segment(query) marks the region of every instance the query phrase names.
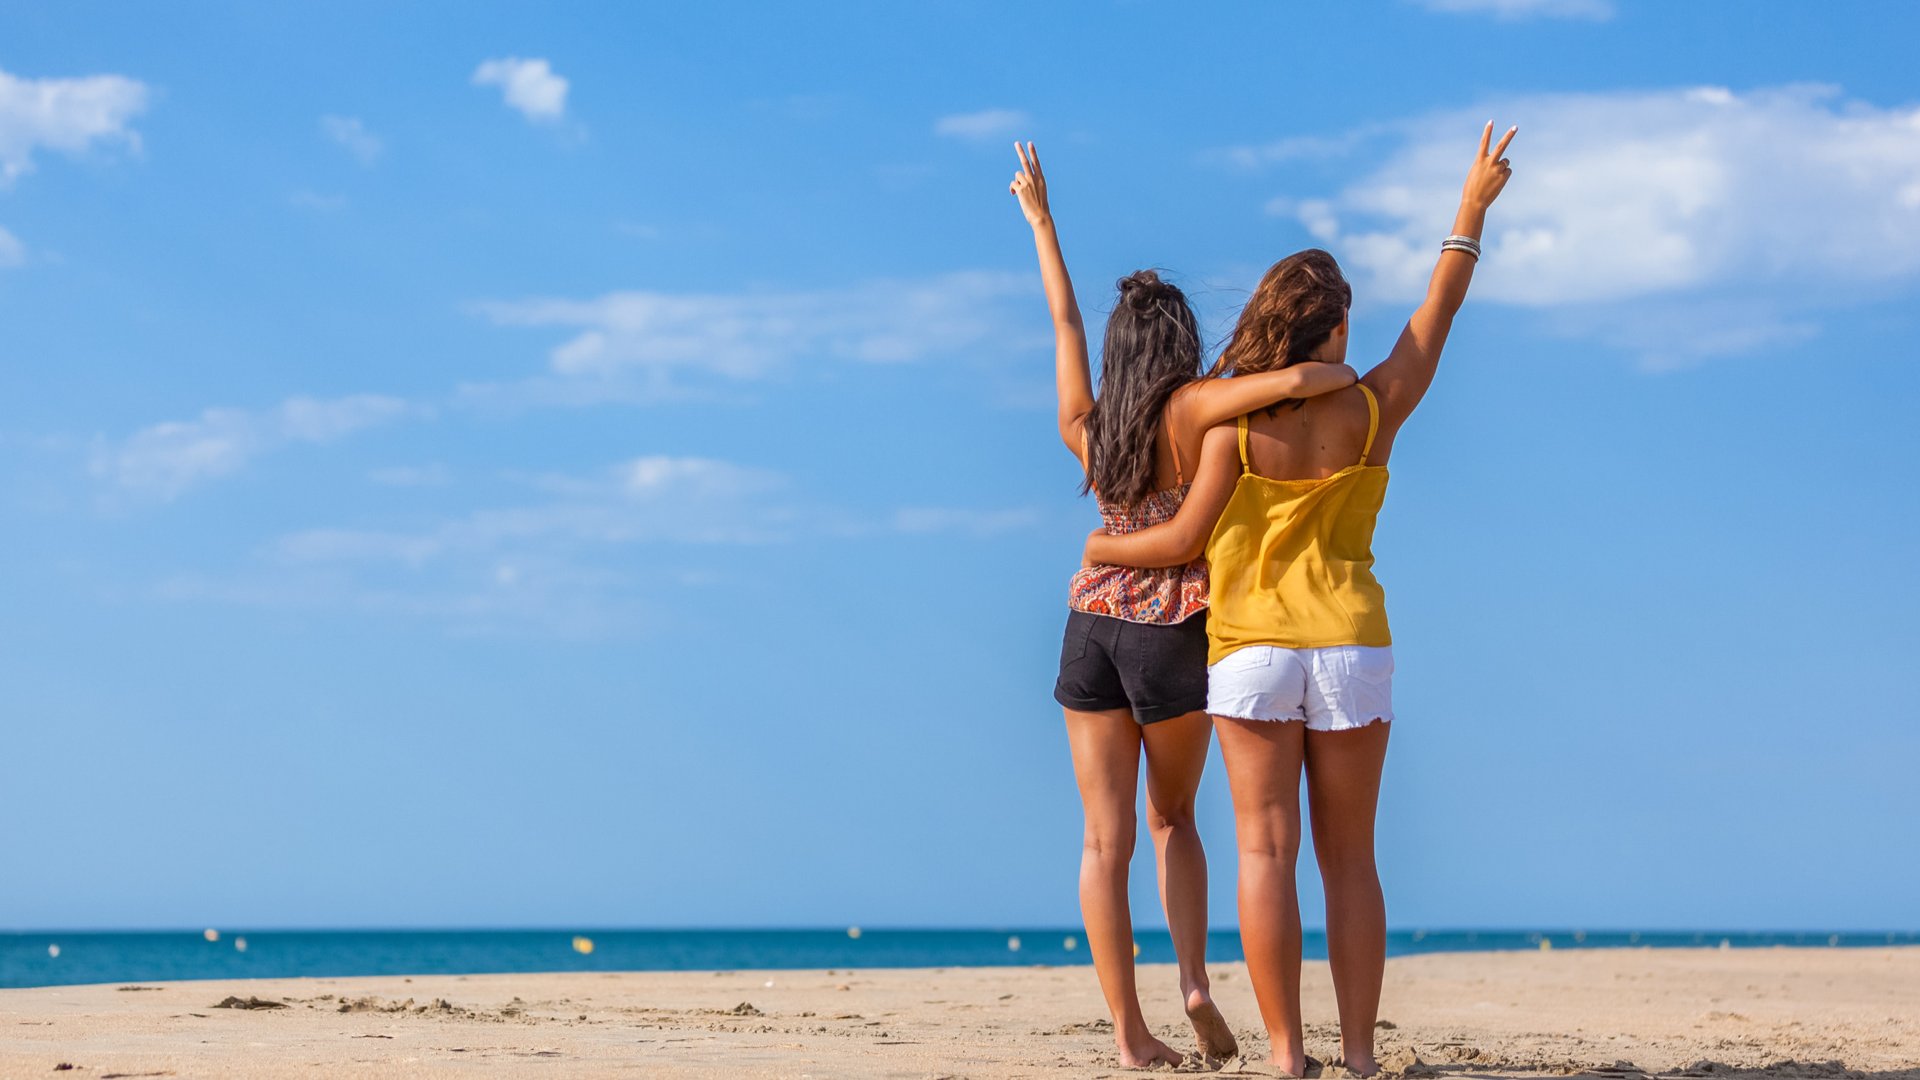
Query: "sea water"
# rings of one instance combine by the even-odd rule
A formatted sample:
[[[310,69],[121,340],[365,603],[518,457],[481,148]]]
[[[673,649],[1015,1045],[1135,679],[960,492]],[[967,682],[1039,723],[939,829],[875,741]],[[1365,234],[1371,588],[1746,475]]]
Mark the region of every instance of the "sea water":
[[[578,971],[830,969],[1090,964],[1083,932],[1076,928],[1013,928],[985,930],[856,929],[810,930],[618,930],[583,928],[534,930],[255,930],[226,928],[155,932],[0,932],[0,987],[209,979]],[[1920,944],[1916,932],[1785,932],[1502,930],[1402,930],[1389,933],[1390,956],[1429,952],[1644,947],[1860,947]],[[1172,962],[1175,954],[1165,931],[1137,933],[1141,962]],[[1238,935],[1227,929],[1210,935],[1208,959],[1233,962],[1242,958]],[[1324,933],[1305,934],[1305,956],[1325,957]]]

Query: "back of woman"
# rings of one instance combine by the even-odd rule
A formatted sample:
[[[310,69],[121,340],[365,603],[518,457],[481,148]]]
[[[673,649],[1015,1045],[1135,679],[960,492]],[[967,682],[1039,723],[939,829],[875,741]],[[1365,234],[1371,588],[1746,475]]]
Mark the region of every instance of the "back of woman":
[[[1196,382],[1201,358],[1198,324],[1181,290],[1144,269],[1118,281],[1118,298],[1106,327],[1100,392],[1082,424],[1083,491],[1095,495],[1104,529],[1119,536],[1173,520],[1186,495],[1190,478],[1185,466],[1195,462],[1204,428],[1181,423],[1180,392]],[[1196,560],[1182,566],[1148,569],[1113,566],[1084,566],[1071,580],[1069,606],[1076,612],[1150,625],[1179,625],[1202,613],[1208,600],[1205,565]],[[1198,656],[1204,654],[1204,623],[1195,621],[1186,629]],[[1204,675],[1192,673],[1192,687],[1175,695],[1204,701]],[[1179,649],[1155,648],[1153,654],[1178,666]],[[1087,693],[1068,688],[1062,705],[1088,699]],[[1191,442],[1183,465],[1180,443]]]
[[[1391,724],[1394,663],[1383,592],[1373,575],[1372,538],[1387,486],[1386,460],[1397,432],[1426,392],[1480,254],[1486,211],[1507,183],[1512,128],[1495,148],[1489,122],[1467,176],[1452,233],[1444,238],[1427,293],[1387,357],[1353,387],[1306,402],[1256,410],[1206,434],[1195,484],[1174,522],[1128,535],[1089,538],[1087,560],[1160,567],[1205,550],[1210,572],[1208,711],[1215,719],[1231,787],[1241,856],[1241,931],[1249,971],[1268,1031],[1273,1064],[1289,1076],[1308,1074],[1300,998],[1300,924],[1293,865],[1300,848],[1299,786],[1303,772],[1326,900],[1328,949],[1339,1013],[1343,1065],[1358,1077],[1377,1072],[1373,1040],[1385,960],[1385,908],[1373,851],[1374,816]],[[1241,377],[1346,357],[1351,290],[1330,253],[1310,248],[1273,264],[1250,300],[1215,373]]]
[[[1263,410],[1248,417],[1250,463],[1255,474],[1282,480],[1326,478],[1357,462],[1362,452],[1369,428],[1369,411],[1363,391],[1356,386],[1305,401],[1297,407]],[[1385,464],[1378,439],[1368,456],[1370,463]]]
[[[1359,665],[1391,671],[1385,648],[1391,645],[1384,593],[1372,571],[1374,526],[1386,493],[1387,471],[1369,459],[1379,433],[1378,405],[1370,389],[1361,386],[1329,396],[1340,399],[1279,414],[1274,410],[1241,418],[1236,427],[1236,454],[1241,472],[1208,542],[1205,555],[1213,568],[1210,583],[1209,665],[1221,665],[1231,658],[1263,669],[1273,662],[1274,650],[1320,650],[1345,645],[1338,659],[1348,671]],[[1390,717],[1386,703],[1366,693],[1340,695],[1371,715],[1328,716],[1328,724],[1343,728]],[[1260,708],[1260,702],[1210,693],[1210,706]]]

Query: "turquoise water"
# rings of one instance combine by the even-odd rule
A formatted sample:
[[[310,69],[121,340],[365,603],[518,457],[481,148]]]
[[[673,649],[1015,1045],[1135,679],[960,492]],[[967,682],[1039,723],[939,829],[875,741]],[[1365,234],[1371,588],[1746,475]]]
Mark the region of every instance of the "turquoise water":
[[[201,932],[0,932],[0,987],[226,978],[581,971],[1070,965],[1090,962],[1079,929],[933,930],[866,930],[855,937],[844,930],[582,930],[434,931],[313,931],[225,930],[212,942]],[[1920,944],[1920,935],[1912,932],[1719,932],[1528,930],[1400,931],[1389,934],[1389,954],[1538,949],[1544,938],[1554,949],[1638,947],[1766,947],[1780,945],[1851,947]],[[1138,936],[1142,962],[1172,962],[1172,946],[1165,932],[1143,932]],[[1236,961],[1242,957],[1236,932],[1220,931],[1210,938],[1210,959]],[[1309,931],[1304,939],[1307,957],[1325,957],[1325,935]],[[591,953],[576,950],[575,937],[591,939]]]

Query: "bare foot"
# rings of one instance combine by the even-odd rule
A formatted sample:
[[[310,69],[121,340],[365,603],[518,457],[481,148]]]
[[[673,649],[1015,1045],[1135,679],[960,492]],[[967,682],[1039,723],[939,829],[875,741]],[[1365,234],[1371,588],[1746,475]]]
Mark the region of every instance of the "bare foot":
[[[1318,1075],[1323,1066],[1321,1062],[1305,1054],[1303,1049],[1288,1050],[1277,1046],[1268,1062],[1284,1075],[1292,1077],[1305,1077]]]
[[[1230,1028],[1206,991],[1196,988],[1186,996],[1186,1012],[1197,1036],[1200,1057],[1208,1059],[1225,1060],[1238,1056],[1237,1042]]]
[[[1144,1031],[1132,1037],[1116,1033],[1116,1042],[1122,1066],[1129,1068],[1151,1068],[1161,1064],[1177,1066],[1182,1063],[1184,1056]]]
[[[1364,1055],[1343,1054],[1339,1064],[1350,1076],[1363,1079],[1376,1076],[1379,1071],[1379,1065],[1370,1051]]]

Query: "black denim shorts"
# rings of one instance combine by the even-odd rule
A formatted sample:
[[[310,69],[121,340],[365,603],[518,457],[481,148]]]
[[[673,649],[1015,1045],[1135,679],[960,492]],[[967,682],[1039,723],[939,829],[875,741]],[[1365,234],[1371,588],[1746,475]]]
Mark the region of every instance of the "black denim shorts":
[[[1131,710],[1136,721],[1143,725],[1206,709],[1208,641],[1203,611],[1179,623],[1166,625],[1136,623],[1108,616],[1072,611],[1067,621],[1054,697],[1062,706],[1079,711]]]

